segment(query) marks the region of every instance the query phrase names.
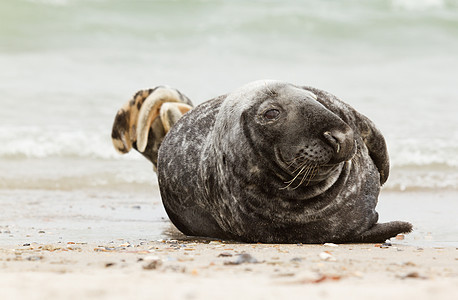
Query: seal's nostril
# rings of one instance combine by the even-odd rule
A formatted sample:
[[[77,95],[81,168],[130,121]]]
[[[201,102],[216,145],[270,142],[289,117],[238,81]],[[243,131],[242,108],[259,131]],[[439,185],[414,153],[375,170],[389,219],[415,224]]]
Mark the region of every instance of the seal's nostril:
[[[333,148],[334,152],[333,158],[331,160],[332,163],[340,162],[345,161],[351,158],[354,154],[355,148],[355,144],[353,130],[349,127],[345,127],[341,128],[335,128],[324,132],[323,136],[327,144]]]
[[[339,138],[338,134],[333,134],[329,131],[327,131],[323,134],[325,138],[331,145],[336,151],[336,153],[339,153],[340,151],[340,146],[341,142]]]

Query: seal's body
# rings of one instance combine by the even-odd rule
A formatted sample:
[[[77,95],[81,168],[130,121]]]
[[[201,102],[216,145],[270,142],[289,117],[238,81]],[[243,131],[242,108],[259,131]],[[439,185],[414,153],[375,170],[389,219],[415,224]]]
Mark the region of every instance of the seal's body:
[[[358,242],[381,242],[399,233],[411,231],[411,224],[406,222],[377,223],[378,215],[375,209],[381,185],[387,180],[389,169],[389,161],[384,138],[370,120],[330,94],[310,87],[299,87],[287,83],[272,81],[260,81],[249,84],[234,92],[203,103],[182,116],[165,137],[159,149],[157,170],[162,200],[169,217],[179,230],[188,235],[238,240],[246,242],[289,243]]]

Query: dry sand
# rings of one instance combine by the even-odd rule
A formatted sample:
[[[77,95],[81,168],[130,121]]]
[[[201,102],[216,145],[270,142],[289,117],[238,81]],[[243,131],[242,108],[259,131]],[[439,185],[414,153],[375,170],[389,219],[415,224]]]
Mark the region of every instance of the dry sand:
[[[309,299],[458,299],[458,250],[452,247],[421,248],[393,243],[390,247],[377,244],[313,245],[239,244],[218,241],[184,240],[147,241],[133,244],[120,240],[105,244],[88,244],[75,241],[50,244],[28,244],[17,246],[0,246],[0,299],[7,299],[158,299],[277,299],[288,298]]]

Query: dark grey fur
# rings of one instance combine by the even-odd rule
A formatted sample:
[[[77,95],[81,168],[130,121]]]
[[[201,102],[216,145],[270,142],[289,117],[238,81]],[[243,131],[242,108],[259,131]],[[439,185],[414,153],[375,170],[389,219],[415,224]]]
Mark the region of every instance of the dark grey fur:
[[[200,105],[183,116],[166,136],[159,150],[158,165],[158,176],[162,199],[169,217],[179,230],[188,235],[238,240],[248,242],[284,243],[363,242],[381,242],[400,233],[411,232],[411,223],[397,221],[386,223],[377,223],[378,215],[375,209],[381,185],[386,181],[389,171],[389,160],[383,136],[370,120],[331,94],[311,87],[300,87],[276,81],[250,83],[233,93],[215,98]],[[268,120],[264,114],[269,109],[276,109],[281,113],[276,120]],[[296,176],[303,165],[302,173]]]

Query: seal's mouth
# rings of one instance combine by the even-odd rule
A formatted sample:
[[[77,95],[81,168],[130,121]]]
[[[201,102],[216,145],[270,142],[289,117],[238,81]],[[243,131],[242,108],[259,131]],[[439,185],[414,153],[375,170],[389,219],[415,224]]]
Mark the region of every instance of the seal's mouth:
[[[337,163],[325,163],[317,161],[313,161],[304,157],[302,158],[296,158],[291,161],[287,161],[282,154],[280,149],[275,146],[274,151],[279,166],[291,176],[290,180],[284,182],[285,186],[280,189],[290,188],[294,190],[304,185],[309,186],[315,185],[327,179],[342,165],[346,163],[346,161]],[[357,151],[355,150],[349,161],[353,158]]]

